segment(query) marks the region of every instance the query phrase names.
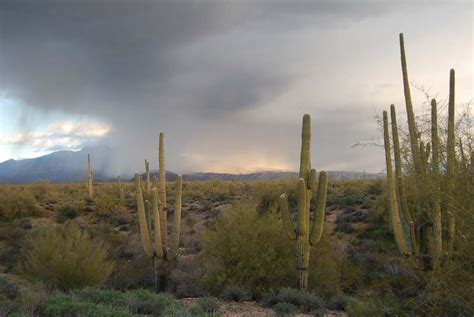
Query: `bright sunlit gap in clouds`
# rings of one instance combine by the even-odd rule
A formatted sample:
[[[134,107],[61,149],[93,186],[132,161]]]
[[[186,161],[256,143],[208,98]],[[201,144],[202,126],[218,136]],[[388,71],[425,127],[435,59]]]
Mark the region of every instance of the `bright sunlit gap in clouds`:
[[[79,150],[86,146],[93,145],[98,141],[107,136],[111,130],[111,126],[82,116],[73,116],[59,112],[49,113],[43,113],[27,107],[16,101],[5,97],[0,99],[0,145],[2,149],[0,153],[0,162],[11,158],[16,159],[29,158],[36,157],[60,150]]]

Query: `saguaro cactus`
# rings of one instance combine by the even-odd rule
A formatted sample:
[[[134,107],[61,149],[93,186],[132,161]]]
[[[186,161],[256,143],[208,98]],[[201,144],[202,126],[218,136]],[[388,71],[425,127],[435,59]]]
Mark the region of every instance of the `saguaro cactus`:
[[[125,197],[124,190],[122,186],[121,179],[120,175],[118,178],[118,188],[120,204],[123,206],[125,205]]]
[[[159,181],[158,189],[154,181],[154,186],[151,190],[151,208],[149,201],[143,199],[141,179],[140,174],[135,174],[136,196],[140,230],[143,247],[147,255],[152,258],[155,275],[155,289],[165,291],[167,287],[167,281],[170,265],[177,257],[180,237],[181,212],[182,190],[182,176],[178,175],[176,183],[174,218],[174,225],[169,248],[166,243],[167,229],[167,223],[163,221],[162,217],[166,210],[162,208],[166,201],[158,197],[163,193],[159,190],[166,192],[165,179]],[[162,132],[160,135],[160,151],[159,155],[160,159],[160,174],[162,166],[164,168],[163,138]],[[159,268],[158,261],[161,261]]]
[[[87,178],[88,194],[90,199],[93,199],[93,176],[92,167],[91,163],[90,154],[88,154],[88,167]]]
[[[151,188],[150,173],[149,162],[146,158],[145,160],[145,164],[146,176],[146,188],[147,196],[151,195],[150,194]]]
[[[302,136],[302,140],[300,160],[300,168],[297,191],[297,210],[298,208],[296,227],[293,224],[288,205],[288,198],[286,194],[281,195],[279,199],[279,204],[284,228],[287,235],[291,240],[296,240],[296,249],[297,265],[296,270],[299,289],[307,289],[308,270],[310,254],[310,247],[319,243],[323,232],[324,224],[326,194],[327,192],[327,177],[326,172],[320,171],[316,207],[314,214],[312,227],[310,229],[310,204],[316,181],[316,170],[311,168],[311,120],[309,114],[305,114],[303,118]]]
[[[400,33],[400,43],[404,88],[410,138],[410,146],[414,173],[415,187],[413,207],[408,207],[404,184],[396,115],[394,105],[391,105],[391,118],[394,158],[395,158],[395,177],[392,170],[391,155],[391,147],[387,114],[383,112],[384,140],[385,148],[389,203],[394,236],[400,251],[403,253],[418,256],[423,253],[430,255],[432,266],[437,266],[441,256],[452,251],[455,234],[455,220],[448,198],[454,189],[455,165],[455,138],[454,127],[455,117],[454,95],[455,91],[454,80],[454,70],[450,71],[447,144],[445,157],[447,158],[446,175],[442,177],[440,165],[441,149],[438,131],[437,105],[435,100],[431,100],[431,142],[426,144],[419,140],[410,94],[404,46],[403,35]],[[448,226],[443,229],[443,223]],[[440,195],[442,190],[445,195]]]

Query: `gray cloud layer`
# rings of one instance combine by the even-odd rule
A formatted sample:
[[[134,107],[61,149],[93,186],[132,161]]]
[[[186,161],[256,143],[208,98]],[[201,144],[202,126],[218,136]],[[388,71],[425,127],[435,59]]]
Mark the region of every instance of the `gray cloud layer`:
[[[438,48],[450,34],[441,34],[436,27],[427,29],[441,21],[453,32],[459,27],[469,25],[469,3],[409,4],[398,5],[372,1],[300,1],[296,2],[198,1],[7,1],[0,3],[0,90],[36,108],[97,116],[114,126],[109,141],[119,148],[123,166],[139,167],[143,157],[156,157],[157,132],[162,129],[167,135],[169,166],[175,170],[245,170],[259,168],[295,169],[297,164],[300,119],[303,113],[308,112],[313,116],[315,166],[324,168],[381,170],[383,154],[375,149],[351,149],[350,144],[377,135],[372,109],[402,100],[396,36],[400,30],[406,33],[411,52],[418,39],[439,39]],[[469,38],[470,31],[459,29],[457,37]],[[470,51],[455,56],[464,62]],[[421,57],[431,47],[418,48]],[[421,19],[428,25],[420,28]]]

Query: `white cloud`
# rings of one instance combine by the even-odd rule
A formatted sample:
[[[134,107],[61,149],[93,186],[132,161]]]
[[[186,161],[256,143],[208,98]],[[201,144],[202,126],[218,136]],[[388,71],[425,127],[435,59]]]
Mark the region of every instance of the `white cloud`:
[[[110,126],[102,123],[87,121],[66,121],[50,124],[45,131],[31,131],[19,133],[4,138],[0,138],[0,144],[7,145],[14,145],[29,146],[38,149],[51,151],[65,149],[79,149],[86,144],[97,140],[106,136],[111,130]]]

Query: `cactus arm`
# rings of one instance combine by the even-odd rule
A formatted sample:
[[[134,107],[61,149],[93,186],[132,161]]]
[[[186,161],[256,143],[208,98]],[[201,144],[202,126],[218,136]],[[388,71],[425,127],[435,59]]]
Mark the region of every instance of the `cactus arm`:
[[[408,224],[413,220],[412,213],[408,206],[406,198],[405,188],[403,179],[402,164],[400,147],[398,130],[397,123],[397,119],[396,114],[395,107],[393,104],[390,106],[391,116],[391,121],[393,141],[394,152],[395,170],[396,178],[397,192],[400,202],[400,206],[402,210],[406,223]]]
[[[285,232],[289,239],[294,240],[296,239],[295,229],[293,224],[289,210],[288,203],[288,199],[286,194],[282,194],[279,199],[279,206]]]
[[[447,186],[449,191],[452,191],[454,186],[455,160],[455,104],[455,73],[454,69],[451,69],[450,74],[448,112],[448,123],[447,156]]]
[[[410,253],[406,243],[401,224],[399,211],[398,206],[392,167],[391,158],[391,149],[389,136],[388,121],[387,113],[385,110],[383,113],[384,141],[386,159],[387,181],[388,194],[389,198],[390,206],[390,214],[391,218],[394,237],[397,245],[401,253],[405,254]]]
[[[309,113],[303,116],[302,139],[300,159],[300,167],[299,178],[303,178],[307,184],[308,180],[310,168],[311,152],[310,146],[311,146],[311,121]]]
[[[178,175],[176,183],[175,204],[174,217],[174,221],[173,232],[171,242],[170,253],[171,257],[175,258],[178,254],[179,246],[180,234],[181,224],[182,202],[182,176]]]
[[[400,45],[401,61],[403,82],[405,99],[407,115],[408,119],[408,124],[410,140],[410,144],[413,158],[413,162],[416,175],[421,176],[422,172],[421,158],[419,149],[418,144],[418,134],[415,122],[415,117],[412,104],[408,75],[406,58],[405,51],[403,34],[401,32],[399,36]]]
[[[454,190],[455,164],[456,164],[455,151],[455,81],[455,72],[453,68],[450,71],[449,91],[448,114],[448,124],[447,147],[447,160],[446,181],[447,193],[449,197]],[[453,243],[455,231],[455,216],[452,211],[449,210],[447,219],[448,235],[446,250],[447,252],[451,252],[453,248]],[[445,209],[449,208],[449,203],[445,202]]]
[[[146,190],[148,197],[150,194],[151,188],[150,175],[149,162],[146,158],[145,160],[145,164],[146,176]]]
[[[166,173],[165,168],[164,145],[164,133],[160,131],[159,138],[159,187],[160,213],[161,230],[162,238],[162,242],[163,246],[167,246],[167,214],[166,191]],[[166,247],[164,247],[165,254],[166,256]]]
[[[319,177],[317,197],[316,206],[316,210],[314,215],[312,228],[310,238],[310,245],[316,245],[321,239],[324,227],[325,209],[326,200],[327,192],[327,175],[325,171],[321,171]]]
[[[139,220],[139,224],[142,243],[145,252],[148,256],[153,257],[154,253],[153,246],[151,241],[150,234],[148,227],[146,215],[145,210],[145,205],[143,201],[143,197],[142,193],[140,176],[137,174],[135,174],[136,195],[137,205]]]
[[[152,210],[155,232],[154,230],[155,246],[155,254],[157,258],[162,258],[163,256],[163,247],[161,237],[160,219],[159,210],[159,204],[160,204],[158,195],[158,191],[156,187],[151,190],[152,198]]]
[[[432,153],[431,151],[432,158],[431,162],[433,178],[434,178],[433,183],[435,188],[433,190],[433,212],[432,216],[433,220],[434,242],[434,253],[435,255],[433,259],[434,265],[436,267],[439,258],[442,254],[443,249],[442,234],[442,217],[440,201],[440,197],[439,178],[440,174],[439,161],[439,144],[437,110],[436,99],[431,99],[431,135]]]

